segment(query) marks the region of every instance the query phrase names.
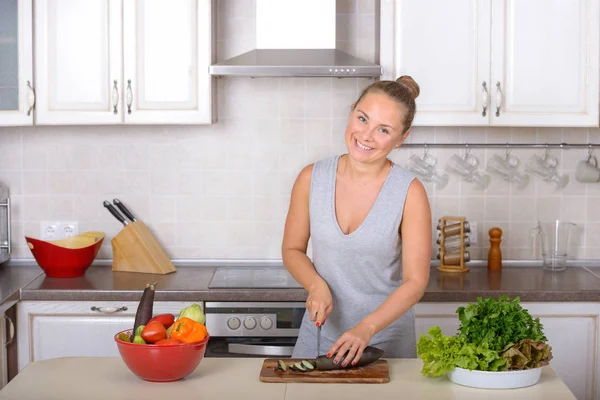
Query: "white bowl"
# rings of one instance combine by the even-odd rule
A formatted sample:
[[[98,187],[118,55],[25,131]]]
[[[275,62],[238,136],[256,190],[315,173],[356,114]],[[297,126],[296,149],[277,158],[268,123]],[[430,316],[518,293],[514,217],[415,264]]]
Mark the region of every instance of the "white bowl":
[[[509,389],[520,388],[535,385],[540,379],[542,371],[542,367],[533,369],[495,372],[474,370],[472,371],[466,369],[455,367],[452,371],[448,372],[448,376],[449,380],[457,384],[476,388],[493,389]]]

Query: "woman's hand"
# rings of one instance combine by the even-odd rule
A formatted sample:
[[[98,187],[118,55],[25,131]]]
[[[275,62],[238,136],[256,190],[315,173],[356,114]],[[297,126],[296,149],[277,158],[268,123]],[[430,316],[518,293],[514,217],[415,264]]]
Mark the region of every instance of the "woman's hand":
[[[350,363],[354,366],[359,360],[362,355],[365,348],[369,345],[370,341],[373,336],[376,328],[364,322],[362,322],[353,328],[343,333],[328,351],[327,356],[328,358],[337,352],[333,362],[337,365],[342,359],[345,353],[348,352],[342,364],[343,368]]]
[[[309,312],[311,321],[315,321],[316,326],[319,326],[323,324],[332,310],[332,296],[329,287],[323,279],[319,277],[319,281],[310,287],[308,297],[306,303],[306,307]]]

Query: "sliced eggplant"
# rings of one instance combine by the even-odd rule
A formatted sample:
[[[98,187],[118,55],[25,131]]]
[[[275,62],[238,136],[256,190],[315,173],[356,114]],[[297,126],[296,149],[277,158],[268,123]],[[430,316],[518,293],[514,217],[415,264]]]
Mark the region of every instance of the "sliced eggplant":
[[[351,363],[344,367],[342,367],[343,362],[344,358],[342,358],[338,364],[334,364],[333,361],[337,353],[330,358],[324,355],[320,356],[316,359],[316,370],[330,370],[343,369],[354,368],[364,366],[372,363],[376,361],[383,356],[384,351],[378,348],[371,346],[367,346],[364,350],[359,360],[356,365],[351,365]]]

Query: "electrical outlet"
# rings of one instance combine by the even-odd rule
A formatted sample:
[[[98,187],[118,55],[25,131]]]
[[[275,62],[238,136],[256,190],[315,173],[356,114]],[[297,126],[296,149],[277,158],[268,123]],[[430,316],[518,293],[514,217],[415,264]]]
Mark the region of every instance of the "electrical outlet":
[[[40,235],[42,240],[58,240],[77,235],[79,232],[78,221],[42,221],[40,224]]]
[[[472,221],[474,222],[469,221],[470,229],[469,239],[472,246],[477,245],[478,241],[478,229],[477,222]]]

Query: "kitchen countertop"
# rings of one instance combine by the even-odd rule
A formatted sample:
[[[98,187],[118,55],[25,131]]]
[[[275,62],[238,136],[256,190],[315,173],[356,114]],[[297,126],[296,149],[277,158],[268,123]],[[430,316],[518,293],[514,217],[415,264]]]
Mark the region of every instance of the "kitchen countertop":
[[[456,385],[445,378],[434,379],[425,377],[419,373],[423,363],[418,359],[389,359],[390,383],[383,384],[263,383],[258,380],[263,359],[205,358],[192,374],[180,381],[169,383],[152,383],[143,381],[131,373],[120,358],[109,357],[97,358],[73,357],[47,360],[31,363],[0,392],[0,399],[116,399],[204,399],[237,400],[247,398],[259,398],[263,400],[302,400],[314,398],[336,399],[341,397],[345,400],[375,398],[384,400],[401,398],[416,399],[504,399],[508,398],[549,400],[554,399],[566,400],[576,399],[550,366],[544,367],[540,381],[535,386],[509,390],[494,390],[478,389]],[[235,385],[230,384],[235,376]]]
[[[0,267],[0,313],[4,313],[9,308],[20,300],[20,290],[42,273],[41,269],[36,265],[29,265],[31,266],[7,267]]]
[[[156,301],[306,301],[307,292],[303,289],[209,289],[208,285],[216,268],[210,267],[179,266],[175,273],[164,275],[121,272],[112,272],[111,266],[91,266],[84,276],[76,278],[50,278],[45,276],[38,267],[34,266],[40,273],[30,282],[26,279],[10,284],[15,287],[24,286],[21,291],[21,300],[58,301],[138,301],[145,284],[151,282],[158,282]],[[479,296],[485,297],[507,294],[511,297],[518,296],[526,302],[579,301],[600,301],[600,267],[589,268],[573,266],[562,272],[547,272],[536,266],[510,266],[497,273],[489,273],[485,267],[472,267],[469,273],[461,274],[440,273],[432,267],[429,283],[421,302],[460,302],[473,301]],[[28,273],[11,271],[25,267],[20,266],[0,268],[2,273],[19,278]],[[27,272],[32,273],[29,266]]]

